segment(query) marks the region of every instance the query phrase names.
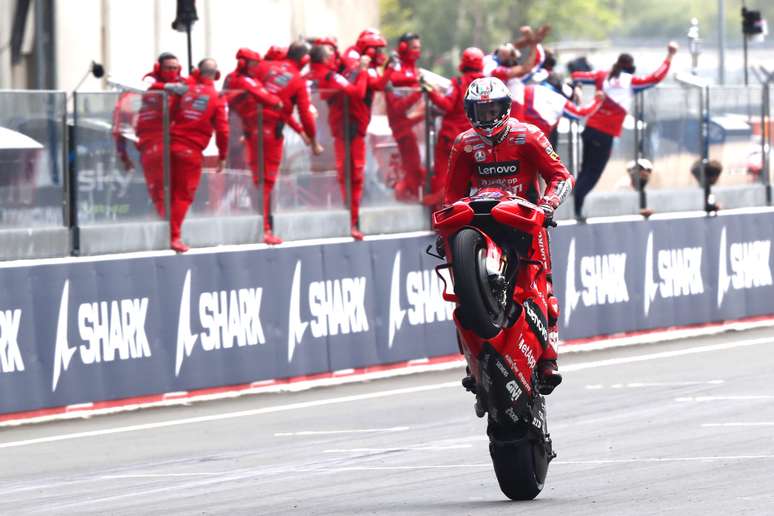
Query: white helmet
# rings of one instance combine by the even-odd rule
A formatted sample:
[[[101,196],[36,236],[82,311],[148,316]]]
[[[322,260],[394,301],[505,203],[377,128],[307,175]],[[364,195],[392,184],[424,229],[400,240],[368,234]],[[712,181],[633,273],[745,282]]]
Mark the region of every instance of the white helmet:
[[[508,89],[502,81],[493,77],[485,77],[474,80],[468,87],[464,100],[465,113],[473,128],[481,135],[490,138],[500,133],[504,128],[510,114],[512,100]]]

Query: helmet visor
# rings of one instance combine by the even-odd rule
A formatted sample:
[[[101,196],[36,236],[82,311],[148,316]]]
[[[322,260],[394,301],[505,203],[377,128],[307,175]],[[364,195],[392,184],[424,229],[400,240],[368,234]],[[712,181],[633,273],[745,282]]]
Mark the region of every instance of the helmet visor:
[[[468,105],[466,110],[471,122],[475,127],[490,128],[498,126],[506,119],[509,114],[510,108],[510,98],[500,98],[489,101],[476,100],[474,101],[465,101]]]

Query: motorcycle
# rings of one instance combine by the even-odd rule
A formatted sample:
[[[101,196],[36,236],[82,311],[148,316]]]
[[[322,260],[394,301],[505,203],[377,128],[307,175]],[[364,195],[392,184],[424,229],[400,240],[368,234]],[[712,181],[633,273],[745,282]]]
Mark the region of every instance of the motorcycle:
[[[468,374],[462,385],[476,396],[475,410],[478,417],[488,416],[489,451],[500,488],[507,497],[514,500],[532,500],[542,491],[550,461],[556,456],[547,427],[545,397],[540,394],[536,366],[543,349],[536,332],[547,336],[545,322],[540,323],[534,303],[518,285],[531,285],[545,281],[545,275],[538,274],[542,263],[531,259],[528,254],[533,238],[537,238],[545,225],[555,225],[540,208],[526,200],[498,189],[484,189],[432,214],[433,228],[439,236],[436,255],[429,246],[427,253],[447,262],[435,268],[444,285],[443,299],[456,303],[454,318],[460,350],[466,359]],[[453,288],[450,293],[445,273],[449,271]]]

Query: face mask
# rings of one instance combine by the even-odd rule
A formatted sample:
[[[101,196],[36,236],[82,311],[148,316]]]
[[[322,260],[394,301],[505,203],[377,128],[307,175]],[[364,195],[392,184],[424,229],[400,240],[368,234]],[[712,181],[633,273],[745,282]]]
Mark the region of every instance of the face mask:
[[[637,68],[633,65],[631,66],[622,68],[622,71],[629,74],[634,74],[636,69]]]
[[[176,82],[179,78],[179,70],[160,70],[159,75],[160,79],[164,82]]]

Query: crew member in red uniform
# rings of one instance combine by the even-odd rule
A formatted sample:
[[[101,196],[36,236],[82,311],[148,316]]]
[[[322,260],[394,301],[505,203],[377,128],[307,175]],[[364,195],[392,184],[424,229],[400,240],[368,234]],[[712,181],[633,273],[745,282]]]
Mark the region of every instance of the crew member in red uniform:
[[[370,61],[369,56],[361,56],[360,60],[359,73],[352,76],[354,82],[350,82],[336,71],[340,65],[329,42],[312,47],[310,69],[307,77],[319,92],[322,99],[328,103],[329,109],[328,122],[334,142],[338,180],[343,200],[346,204],[347,190],[345,168],[345,137],[350,139],[351,165],[351,188],[352,198],[351,221],[351,232],[354,239],[362,239],[364,235],[357,229],[358,211],[362,191],[363,169],[365,162],[365,140],[358,127],[359,122],[347,108],[357,102],[361,102],[366,95],[368,83],[368,73]],[[349,135],[345,134],[345,125],[349,126]]]
[[[371,118],[371,108],[375,92],[383,90],[390,76],[389,72],[381,75],[377,69],[386,62],[386,41],[382,35],[373,29],[368,29],[361,32],[355,45],[349,48],[341,57],[343,68],[343,75],[354,84],[358,79],[359,75],[365,73],[367,77],[367,86],[363,97],[349,97],[348,108],[351,134],[347,135],[350,141],[351,203],[350,209],[351,219],[351,235],[358,240],[362,239],[363,235],[359,228],[359,213],[363,187],[366,152],[366,143],[365,139]],[[343,138],[334,137],[335,152],[340,182],[345,180],[345,143]],[[363,57],[368,57],[368,68],[362,71]],[[342,192],[347,191],[344,185]]]
[[[287,59],[280,61],[264,61],[259,64],[256,71],[256,78],[263,83],[267,90],[281,99],[283,108],[269,107],[263,111],[263,141],[264,173],[263,202],[264,240],[267,244],[274,245],[283,241],[273,233],[271,210],[271,193],[277,177],[281,161],[284,140],[283,135],[284,124],[292,117],[293,109],[297,108],[303,128],[303,140],[310,144],[315,155],[319,155],[323,150],[316,138],[316,122],[311,107],[311,102],[304,77],[300,73],[309,60],[309,45],[305,42],[295,42],[288,47]],[[254,180],[257,186],[259,178],[254,174]]]
[[[582,210],[584,199],[597,183],[610,157],[614,138],[619,136],[634,93],[654,86],[666,77],[670,67],[672,58],[679,47],[672,41],[668,46],[667,56],[659,68],[648,76],[635,76],[635,66],[633,57],[628,54],[620,54],[616,63],[610,71],[573,72],[572,79],[595,85],[597,91],[603,91],[606,96],[602,105],[588,120],[582,134],[583,150],[581,169],[578,175],[575,193],[575,216],[582,221]]]
[[[171,248],[178,252],[185,252],[190,248],[181,241],[182,223],[193,200],[201,177],[203,153],[215,131],[219,159],[216,172],[221,173],[224,167],[228,148],[229,130],[225,100],[218,95],[213,82],[220,77],[215,59],[207,58],[200,62],[188,80],[188,90],[181,97],[175,109],[171,131],[171,215],[170,219],[171,241]]]
[[[449,158],[453,143],[457,136],[471,127],[465,112],[464,99],[468,86],[476,79],[483,77],[483,65],[484,55],[481,49],[472,46],[463,51],[458,69],[463,74],[452,79],[452,87],[445,96],[433,89],[428,89],[430,100],[445,112],[435,147],[434,164],[434,173],[431,183],[431,193],[423,199],[423,203],[430,206],[438,204],[442,199],[443,191],[446,181]]]
[[[168,115],[170,122],[175,104],[180,96],[187,88],[180,74],[181,66],[176,56],[170,53],[166,52],[159,55],[152,71],[144,76],[144,81],[149,84],[148,91],[153,92],[142,96],[142,103],[138,114],[135,132],[138,138],[138,148],[149,195],[160,217],[165,217],[164,200],[164,182],[163,163],[164,155],[163,96],[161,92],[166,90],[167,94]]]
[[[499,188],[520,196],[538,205],[552,219],[555,209],[571,194],[573,179],[544,135],[538,128],[509,117],[511,102],[509,90],[499,79],[486,77],[472,82],[465,97],[465,110],[473,127],[458,136],[452,148],[449,166],[449,174],[444,198],[445,204],[450,204],[482,188]],[[529,254],[537,263],[525,263],[521,267],[535,267],[534,275],[518,275],[515,295],[522,304],[529,299],[542,313],[538,316],[548,323],[548,339],[539,331],[533,330],[543,349],[538,365],[540,393],[549,394],[563,380],[557,370],[558,314],[558,302],[552,291],[550,246],[547,233],[544,229],[532,242]],[[546,280],[523,284],[522,279],[544,276]],[[541,195],[539,177],[545,181],[545,190]],[[541,293],[536,285],[547,284],[547,291]]]
[[[598,91],[593,102],[581,107],[547,83],[545,84],[530,84],[525,87],[523,113],[522,121],[537,126],[549,139],[558,125],[561,117],[577,120],[585,118],[591,115],[601,106],[604,99],[604,93]]]
[[[289,48],[276,45],[271,45],[267,51],[264,57],[266,61],[281,61],[287,59],[288,49]]]
[[[403,174],[395,186],[395,197],[400,200],[417,200],[419,191],[424,179],[426,172],[421,163],[420,151],[414,126],[425,119],[422,114],[412,116],[408,113],[422,97],[419,81],[419,73],[416,64],[421,54],[421,41],[418,34],[407,32],[400,37],[397,47],[397,57],[393,57],[384,72],[390,76],[385,89],[386,112],[389,124],[400,154]]]

